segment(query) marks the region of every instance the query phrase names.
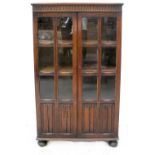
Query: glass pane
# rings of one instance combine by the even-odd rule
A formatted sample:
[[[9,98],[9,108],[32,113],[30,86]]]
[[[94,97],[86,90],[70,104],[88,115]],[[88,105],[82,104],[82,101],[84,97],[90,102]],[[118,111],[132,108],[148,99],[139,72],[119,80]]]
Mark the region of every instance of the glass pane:
[[[96,99],[97,97],[97,77],[95,76],[84,76],[83,79],[83,99],[89,99],[87,100],[92,99]]]
[[[38,20],[38,33],[39,45],[53,45],[54,34],[53,29],[53,19],[49,17],[39,17]]]
[[[59,76],[58,83],[58,90],[59,92],[58,93],[59,99],[72,99],[72,76]]]
[[[85,40],[96,40],[97,42],[98,38],[98,23],[97,18],[93,17],[90,18],[84,17],[82,19],[82,39]]]
[[[47,47],[49,48],[45,47],[39,47],[39,59],[38,57],[39,63],[39,71],[42,73],[51,73],[55,70],[53,68],[54,62],[54,53],[53,48]]]
[[[83,67],[84,69],[88,69],[97,68],[97,63],[98,49],[96,48],[83,48],[83,52],[82,50],[83,54]]]
[[[115,77],[113,76],[102,76],[101,79],[101,99],[109,99],[114,100],[115,98]]]
[[[57,18],[57,32],[58,42],[61,43],[65,43],[63,42],[61,41],[63,40],[67,40],[69,41],[70,40],[71,42],[72,38],[73,29],[72,26],[72,18],[70,17],[60,17],[62,18]]]
[[[58,52],[59,66],[59,70],[63,72],[64,71],[71,71],[72,69],[72,48],[59,48],[58,50],[59,54]]]
[[[102,54],[101,58],[102,68],[109,67],[115,67],[116,65],[116,48],[102,48]]]
[[[50,99],[54,98],[54,77],[40,77],[40,95],[41,99]]]
[[[116,41],[116,17],[103,17],[102,20],[102,40],[109,41],[109,40],[114,41]]]

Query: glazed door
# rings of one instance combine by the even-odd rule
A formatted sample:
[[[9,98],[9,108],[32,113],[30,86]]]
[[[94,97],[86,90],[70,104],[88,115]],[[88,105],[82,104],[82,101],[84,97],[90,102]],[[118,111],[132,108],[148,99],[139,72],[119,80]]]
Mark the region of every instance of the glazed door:
[[[38,124],[39,136],[56,137],[71,137],[75,136],[77,127],[77,73],[77,64],[76,55],[77,51],[76,44],[77,19],[75,14],[47,13],[45,14],[41,14],[35,18],[36,23],[36,27],[35,36],[37,36],[36,47],[36,62],[37,62],[35,67],[36,71],[36,79],[39,92],[37,92],[38,115]]]
[[[90,137],[94,138],[105,137],[109,137],[113,136],[114,130],[115,101],[116,91],[115,92],[116,86],[116,53],[117,45],[116,47],[117,41],[117,18],[118,17],[106,14],[105,15],[101,14],[92,14],[82,13],[78,15],[78,63],[79,61],[78,68],[78,137]]]
[[[79,137],[98,138],[102,137],[106,138],[115,136],[117,128],[114,122],[117,122],[118,118],[116,114],[119,100],[120,64],[119,65],[120,54],[120,48],[117,44],[119,37],[118,26],[120,22],[115,14],[85,13],[80,13],[76,14],[72,13],[49,13],[43,14],[39,13],[34,18],[34,22],[35,50],[35,67],[36,89],[37,109],[38,119],[37,121],[39,137]]]

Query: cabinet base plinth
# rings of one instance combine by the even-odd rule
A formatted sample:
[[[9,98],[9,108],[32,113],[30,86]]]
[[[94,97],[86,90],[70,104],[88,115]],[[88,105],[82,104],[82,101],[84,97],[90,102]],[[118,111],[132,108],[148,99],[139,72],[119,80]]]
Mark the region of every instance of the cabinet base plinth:
[[[108,143],[109,145],[109,146],[113,147],[117,147],[118,143],[118,138],[37,138],[38,142],[38,145],[42,147],[46,146],[48,143],[48,141],[71,141],[75,142],[79,141],[77,142],[81,141],[84,142],[85,140],[85,142],[100,141],[104,141]]]

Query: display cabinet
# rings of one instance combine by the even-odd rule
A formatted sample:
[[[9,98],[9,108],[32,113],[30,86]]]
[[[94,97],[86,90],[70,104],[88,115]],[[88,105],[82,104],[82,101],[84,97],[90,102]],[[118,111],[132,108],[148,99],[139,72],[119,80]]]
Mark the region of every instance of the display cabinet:
[[[108,141],[111,146],[116,146],[118,138],[119,103],[120,97],[120,80],[121,58],[121,34],[122,4],[63,4],[32,4],[33,8],[33,20],[34,52],[35,89],[36,99],[37,123],[37,139],[40,146],[46,145],[48,140],[56,139],[101,140]]]

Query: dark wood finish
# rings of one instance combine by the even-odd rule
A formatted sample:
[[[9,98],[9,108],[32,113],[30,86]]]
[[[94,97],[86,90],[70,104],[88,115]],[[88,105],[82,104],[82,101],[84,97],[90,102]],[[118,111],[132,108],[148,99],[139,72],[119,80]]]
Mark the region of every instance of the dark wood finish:
[[[109,141],[109,146],[117,146],[119,114],[120,90],[121,64],[121,42],[122,4],[95,4],[91,3],[87,4],[81,4],[77,3],[73,4],[67,3],[56,4],[32,4],[33,8],[33,23],[34,57],[34,66],[35,86],[36,102],[37,124],[37,137],[39,146],[44,146],[47,144],[47,140],[54,139],[77,139],[102,140]],[[44,40],[41,45],[38,40],[38,32],[39,28],[38,23],[38,18],[45,18],[50,16],[52,19],[53,25],[52,29],[47,29],[53,32],[53,42],[48,45],[48,40]],[[43,67],[41,72],[38,65],[39,59],[39,48],[53,48],[53,67],[51,66],[50,71],[46,72]],[[106,20],[111,17],[116,17],[116,40],[103,40],[101,31],[107,28],[102,25],[102,19],[107,18]],[[60,17],[63,18],[69,17],[72,22],[72,29],[70,34],[72,38],[71,40],[64,39],[58,41],[58,22]],[[83,40],[84,33],[82,23],[84,18],[94,18],[97,22],[97,40],[91,40],[90,35],[87,34],[88,40]],[[54,82],[50,84],[54,91],[54,98],[41,98],[40,91],[41,87],[40,82],[40,77],[54,77]],[[84,68],[83,63],[84,57],[83,50],[84,49],[91,53],[91,49],[95,48],[97,53],[97,68]],[[92,86],[96,88],[96,99],[94,98],[89,99],[89,94],[92,98],[88,91],[88,99],[83,99],[84,91],[84,82],[83,77],[96,77],[96,84],[91,82]],[[72,53],[71,56],[72,66],[59,68],[59,57],[58,53],[60,48],[63,49],[71,49]],[[106,64],[103,68],[102,63],[104,48],[112,48],[116,49],[116,65],[106,66]],[[63,89],[63,86],[59,89],[60,77],[65,81],[65,79],[71,77],[72,82],[64,87],[68,86],[68,90],[71,86],[72,92],[72,98],[60,98],[60,89]],[[113,76],[115,80],[114,86],[115,85],[114,99],[109,96],[109,92],[105,93],[107,98],[101,98],[101,89],[105,88],[105,91],[112,87],[112,81]],[[113,57],[104,56],[109,61]],[[90,25],[88,28],[90,33],[92,28]],[[107,77],[103,80],[102,82],[102,77]],[[102,83],[105,85],[103,88]],[[93,88],[88,90],[92,91]],[[93,82],[94,78],[92,78]]]
[[[113,4],[109,3],[82,3],[84,4],[76,3],[57,3],[53,4],[49,3],[50,4],[45,4],[39,3],[41,4],[36,3],[38,4],[32,4],[33,6],[33,12],[115,12],[113,13],[121,12],[122,8],[122,4],[121,3],[117,4],[119,3],[114,4],[113,2]]]
[[[109,141],[108,144],[112,147],[116,147],[118,144],[119,143],[115,140],[111,141]]]
[[[44,140],[39,140],[38,143],[38,145],[42,147],[46,146],[48,142]]]

